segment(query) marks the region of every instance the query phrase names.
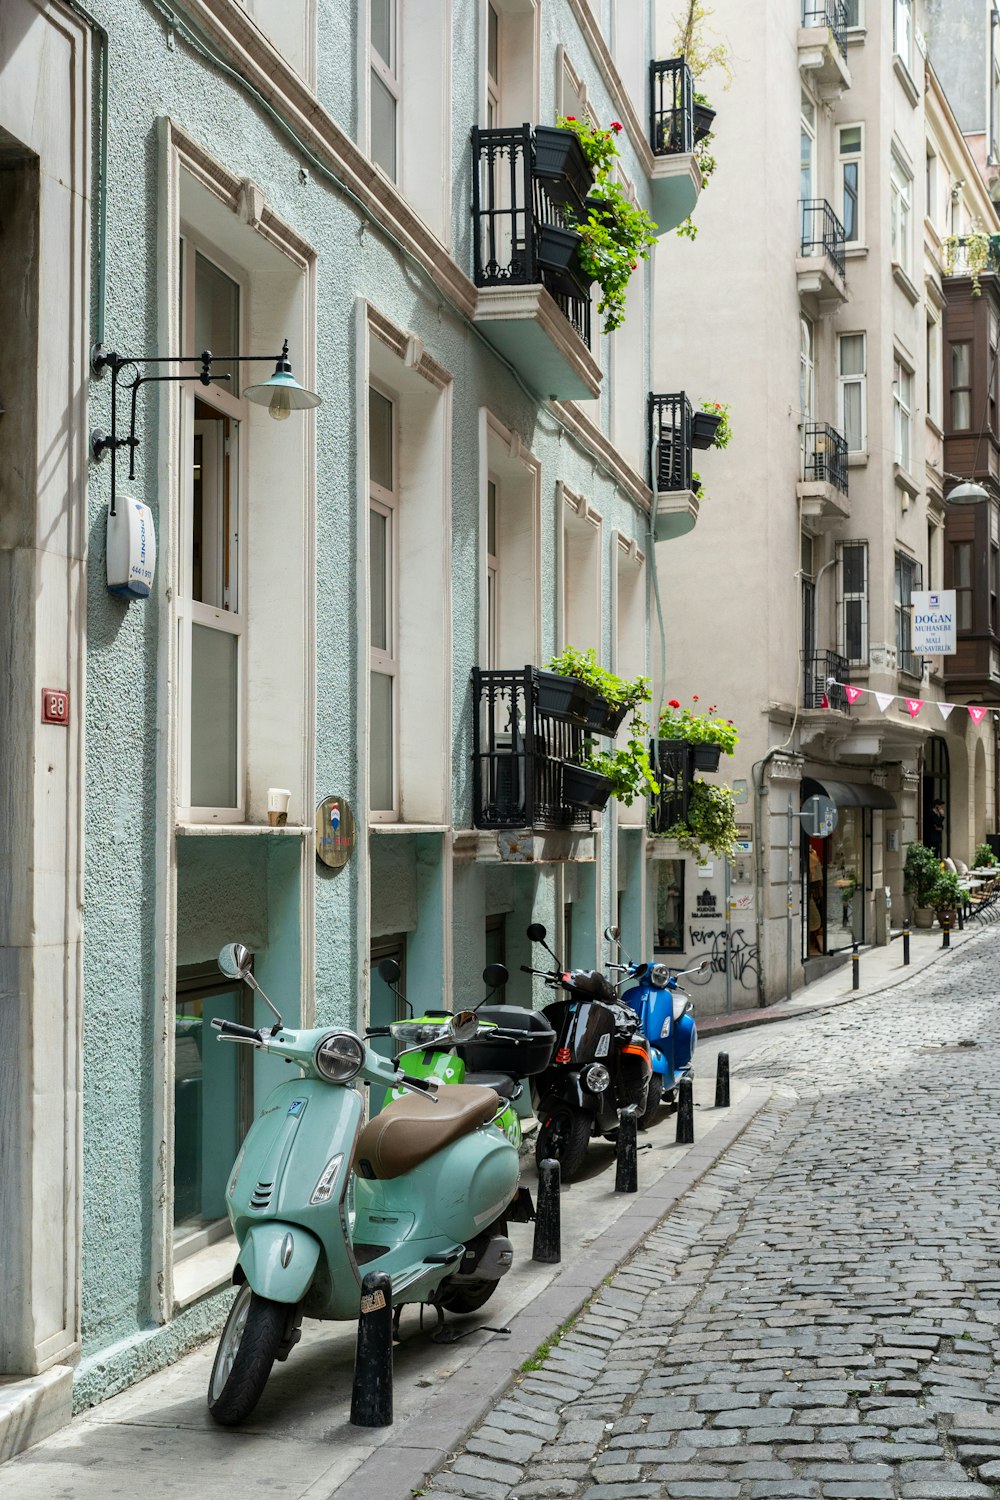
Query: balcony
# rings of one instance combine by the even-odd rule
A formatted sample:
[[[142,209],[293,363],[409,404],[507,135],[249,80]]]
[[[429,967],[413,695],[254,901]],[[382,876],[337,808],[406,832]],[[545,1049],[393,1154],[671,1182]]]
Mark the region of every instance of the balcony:
[[[656,541],[670,540],[684,535],[693,529],[697,521],[699,506],[693,475],[692,406],[685,392],[669,394],[651,394],[649,398],[649,428],[652,463],[651,485],[655,494],[654,536]]]
[[[846,714],[850,714],[850,704],[843,688],[850,685],[848,659],[832,651],[816,652],[803,652],[803,688],[802,705],[807,710],[820,710],[833,709]]]
[[[563,774],[566,763],[574,761],[583,749],[589,705],[587,691],[562,707],[545,712],[540,703],[542,680],[549,676],[530,666],[508,670],[472,669],[474,741],[473,769],[474,825],[479,829],[588,832],[591,827],[591,811],[563,799]],[[574,691],[573,679],[564,679],[569,693]]]
[[[823,315],[833,312],[848,300],[846,281],[845,232],[841,222],[825,199],[800,200],[801,226],[800,255],[795,264],[800,298],[814,314]]]
[[[701,174],[693,149],[700,138],[690,71],[683,57],[650,63],[650,144],[654,159],[651,181],[651,213],[661,235],[675,228],[689,217],[696,206],[702,185]],[[705,134],[710,126],[707,111],[701,124]]]
[[[819,98],[827,102],[837,101],[853,82],[847,62],[846,35],[848,21],[845,0],[802,0],[802,24],[798,33],[798,49],[799,69],[803,79]]]
[[[803,523],[810,531],[822,530],[849,518],[847,442],[845,436],[828,424],[811,422],[804,426],[802,461],[803,477],[797,487]]]
[[[656,776],[661,788],[659,795],[651,800],[649,824],[651,833],[662,834],[678,823],[683,823],[687,817],[691,784],[694,778],[694,753],[692,744],[676,740],[661,740],[650,744],[649,750],[651,763],[657,768]]]
[[[579,238],[570,225],[584,214],[584,200],[592,175],[573,132],[525,126],[472,131],[474,280],[479,292],[473,322],[540,398],[591,400],[600,391],[601,371],[591,352],[591,293],[575,256]],[[557,148],[562,148],[567,160],[559,162]]]

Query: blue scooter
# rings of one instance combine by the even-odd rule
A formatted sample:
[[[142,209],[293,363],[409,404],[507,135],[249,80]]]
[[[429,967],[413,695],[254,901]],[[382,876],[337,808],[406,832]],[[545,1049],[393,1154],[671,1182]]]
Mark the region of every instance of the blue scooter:
[[[652,1123],[662,1102],[673,1105],[677,1084],[693,1074],[693,1059],[697,1041],[697,1030],[691,998],[677,981],[686,974],[703,973],[708,966],[708,960],[689,970],[675,974],[663,963],[644,964],[631,961],[621,948],[619,927],[609,925],[604,932],[605,940],[616,945],[627,961],[623,963],[609,963],[607,967],[638,981],[621,995],[621,1002],[635,1011],[640,1018],[640,1030],[650,1043],[652,1068],[645,1109],[639,1119],[640,1127],[646,1129]]]

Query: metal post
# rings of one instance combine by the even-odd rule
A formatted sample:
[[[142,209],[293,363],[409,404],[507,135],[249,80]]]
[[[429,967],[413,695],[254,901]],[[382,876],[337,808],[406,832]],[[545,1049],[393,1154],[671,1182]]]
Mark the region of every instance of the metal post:
[[[908,966],[910,962],[910,932],[908,922],[902,928],[903,955],[903,965]]]
[[[561,1261],[560,1164],[556,1159],[548,1158],[539,1164],[539,1181],[532,1255],[532,1261],[543,1264],[557,1264]]]
[[[792,995],[792,946],[793,874],[792,853],[793,805],[790,793],[787,800],[787,857],[786,924],[786,998],[791,1001]]]
[[[852,948],[852,990],[857,991],[860,986],[860,957],[857,942],[854,942]]]
[[[358,1328],[350,1420],[352,1425],[371,1427],[393,1425],[393,1359],[392,1355],[393,1319],[391,1280],[385,1272],[370,1272],[363,1277],[360,1313]]]
[[[637,1159],[637,1110],[633,1104],[618,1111],[619,1128],[617,1143],[615,1193],[634,1193],[638,1191]]]
[[[693,1091],[693,1085],[690,1078],[685,1078],[678,1084],[678,1104],[677,1113],[676,1144],[690,1144],[694,1142]]]
[[[715,1108],[726,1108],[730,1106],[730,1080],[729,1055],[725,1052],[719,1052],[717,1059],[717,1070],[715,1104]]]
[[[957,920],[958,930],[960,931],[964,930],[964,898],[959,903],[956,909],[957,913]]]
[[[950,912],[944,912],[941,917],[942,935],[942,948],[950,948],[951,924]]]
[[[733,1007],[732,982],[732,937],[731,914],[731,866],[728,856],[724,861],[724,889],[726,932],[725,936],[726,948],[726,969],[725,973],[726,987],[726,1014],[731,1014]]]

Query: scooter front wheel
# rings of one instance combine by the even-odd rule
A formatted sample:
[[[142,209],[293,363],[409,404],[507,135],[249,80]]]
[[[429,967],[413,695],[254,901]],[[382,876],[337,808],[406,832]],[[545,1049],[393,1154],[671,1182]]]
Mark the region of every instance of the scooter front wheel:
[[[211,1416],[220,1425],[233,1426],[243,1421],[255,1407],[262,1393],[283,1339],[289,1311],[285,1304],[257,1296],[246,1282],[240,1287],[221,1335],[209,1383],[208,1408]]]
[[[560,1102],[544,1113],[537,1139],[535,1155],[538,1167],[546,1158],[559,1161],[561,1183],[569,1182],[583,1164],[591,1132],[591,1121],[589,1116]]]
[[[645,1130],[655,1121],[663,1096],[663,1080],[661,1075],[654,1072],[649,1079],[648,1089],[645,1109],[639,1118],[639,1127]]]

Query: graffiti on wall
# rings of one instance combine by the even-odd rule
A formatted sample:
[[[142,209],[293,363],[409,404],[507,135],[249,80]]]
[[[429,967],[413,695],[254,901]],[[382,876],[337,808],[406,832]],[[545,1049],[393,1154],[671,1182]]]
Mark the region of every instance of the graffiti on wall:
[[[709,966],[703,974],[690,974],[687,979],[693,984],[706,984],[717,974],[725,974],[727,962],[727,945],[725,929],[717,930],[692,927],[688,929],[688,951],[692,956],[685,958],[687,967],[698,965],[705,959],[709,959]],[[756,988],[759,975],[757,945],[748,941],[741,927],[732,930],[729,946],[733,980],[748,989]]]

